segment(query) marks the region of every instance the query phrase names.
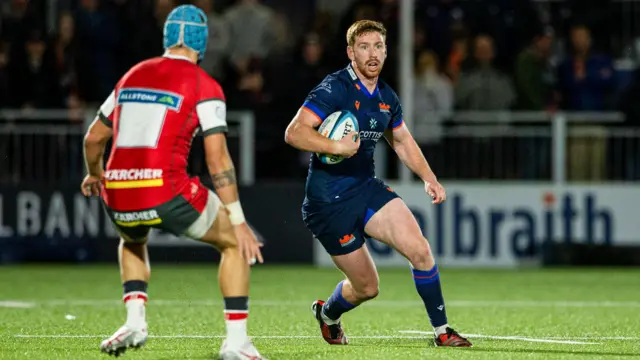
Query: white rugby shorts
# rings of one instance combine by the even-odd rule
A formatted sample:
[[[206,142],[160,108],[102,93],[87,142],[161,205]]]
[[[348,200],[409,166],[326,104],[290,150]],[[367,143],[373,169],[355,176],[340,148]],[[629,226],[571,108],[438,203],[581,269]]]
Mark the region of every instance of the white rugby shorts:
[[[213,224],[217,217],[217,215],[222,203],[217,195],[209,189],[208,193],[208,197],[206,205],[203,211],[195,222],[185,231],[184,235],[197,240],[201,240]]]

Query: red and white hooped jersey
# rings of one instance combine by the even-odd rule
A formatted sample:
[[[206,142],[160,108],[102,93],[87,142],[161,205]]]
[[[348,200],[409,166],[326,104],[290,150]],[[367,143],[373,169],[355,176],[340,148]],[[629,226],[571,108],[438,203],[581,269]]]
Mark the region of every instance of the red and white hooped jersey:
[[[100,108],[98,115],[102,122],[113,128],[113,142],[109,159],[105,170],[102,197],[109,208],[120,211],[131,211],[155,207],[182,194],[199,212],[205,207],[208,194],[197,178],[190,178],[187,173],[187,160],[193,139],[200,128],[205,136],[227,131],[225,96],[219,84],[197,65],[182,57],[166,55],[144,61],[131,68],[119,81],[113,91]]]

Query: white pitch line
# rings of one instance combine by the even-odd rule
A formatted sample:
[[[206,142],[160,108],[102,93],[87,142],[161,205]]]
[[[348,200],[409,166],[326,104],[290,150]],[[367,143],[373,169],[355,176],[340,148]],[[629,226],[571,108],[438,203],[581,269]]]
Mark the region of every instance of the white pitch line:
[[[640,307],[640,301],[549,301],[491,300],[449,300],[446,304],[450,307],[475,307],[528,308],[550,307],[571,308],[598,308],[615,307],[636,308]],[[48,306],[91,306],[122,305],[122,301],[117,299],[67,299],[51,299],[43,301],[29,300],[8,300],[4,302],[20,302]],[[155,299],[151,298],[149,302],[150,306],[219,306],[224,303],[220,300],[201,300]],[[279,306],[287,307],[296,306],[309,306],[309,300],[262,300],[258,299],[249,301],[252,306],[274,307]],[[375,300],[367,303],[367,307],[406,307],[421,306],[423,302],[416,300]]]
[[[0,307],[9,308],[31,308],[35,306],[35,303],[31,302],[17,301],[6,300],[8,301],[0,301]]]
[[[571,340],[563,340],[544,338],[534,338],[522,336],[497,336],[493,335],[473,334],[461,334],[463,337],[484,339],[503,340],[510,340],[531,342],[548,343],[564,344],[581,345],[587,345],[598,344],[600,343]],[[398,332],[402,333],[407,333],[428,335],[432,334],[431,332],[408,330]]]
[[[109,335],[39,335],[17,334],[13,337],[20,338],[105,338],[111,336]],[[149,335],[149,338],[182,339],[221,339],[227,337],[224,335]],[[316,335],[315,336],[293,335],[274,335],[270,336],[249,336],[254,339],[319,339],[320,337]],[[362,339],[423,339],[426,337],[420,336],[409,336],[382,335],[378,336],[349,336],[349,338]]]
[[[471,338],[479,338],[501,340],[511,340],[531,342],[548,343],[565,344],[582,345],[601,344],[594,342],[579,341],[573,340],[557,340],[551,339],[535,338],[516,336],[495,336],[476,334],[465,334],[461,335]]]
[[[639,340],[640,337],[601,337],[597,338],[583,337],[556,337],[534,338],[523,336],[500,336],[476,334],[463,334],[461,335],[470,338],[505,340],[565,344],[583,345],[598,344],[600,343],[577,341],[578,340]],[[406,335],[382,335],[360,336],[348,336],[352,339],[431,339],[432,332],[423,331],[405,330],[398,333],[416,334],[412,336]],[[61,334],[44,334],[40,335],[22,334],[15,334],[14,337],[19,338],[105,338],[111,335],[83,335]],[[150,335],[149,338],[174,339],[221,339],[226,337],[223,335]],[[291,335],[267,335],[265,336],[252,336],[252,338],[259,339],[315,339],[319,336]]]
[[[610,336],[604,337],[594,336],[588,337],[590,336],[583,336],[579,337],[547,337],[547,339],[564,339],[585,340],[616,340],[629,341],[633,340],[635,341],[640,340],[640,336],[631,337],[625,336]]]

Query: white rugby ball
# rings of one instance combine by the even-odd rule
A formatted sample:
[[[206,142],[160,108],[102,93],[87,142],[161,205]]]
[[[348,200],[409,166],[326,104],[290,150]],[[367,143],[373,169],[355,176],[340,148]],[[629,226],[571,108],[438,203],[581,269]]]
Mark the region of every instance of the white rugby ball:
[[[347,134],[352,131],[359,132],[358,122],[355,116],[351,112],[344,110],[346,111],[337,111],[331,114],[326,118],[318,129],[318,132],[322,135],[332,140],[339,141]],[[326,164],[338,164],[345,159],[341,156],[337,155],[316,153],[316,155],[320,160],[322,162]]]

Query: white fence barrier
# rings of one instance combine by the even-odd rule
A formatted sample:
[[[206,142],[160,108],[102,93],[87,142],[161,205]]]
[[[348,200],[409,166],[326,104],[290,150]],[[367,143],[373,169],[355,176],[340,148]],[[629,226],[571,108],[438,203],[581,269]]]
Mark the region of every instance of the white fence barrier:
[[[77,111],[59,110],[6,110],[0,110],[0,182],[17,183],[23,181],[54,181],[75,179],[84,173],[82,158],[82,139],[87,127],[95,118],[96,110],[90,109]],[[230,111],[227,116],[230,127],[228,136],[238,140],[239,180],[242,185],[252,185],[255,181],[255,119],[253,113],[246,111]]]
[[[640,129],[620,127],[623,116],[617,113],[476,112],[458,112],[446,118],[437,114],[422,114],[420,119],[414,119],[412,134],[419,140],[427,157],[441,179],[513,181],[539,181],[561,184],[578,181],[640,181]],[[62,176],[74,177],[83,170],[81,164],[81,138],[85,128],[94,118],[95,110],[72,112],[64,110],[10,111],[0,109],[0,181],[12,181],[58,179]],[[255,182],[255,120],[252,112],[230,112],[228,118],[231,126],[229,136],[237,140],[231,144],[238,149],[239,180],[246,185]],[[395,178],[394,164],[404,168],[386,144],[379,144],[375,159],[378,176],[386,179]],[[411,183],[415,178],[403,179],[403,184]],[[279,138],[272,141],[283,141]]]

